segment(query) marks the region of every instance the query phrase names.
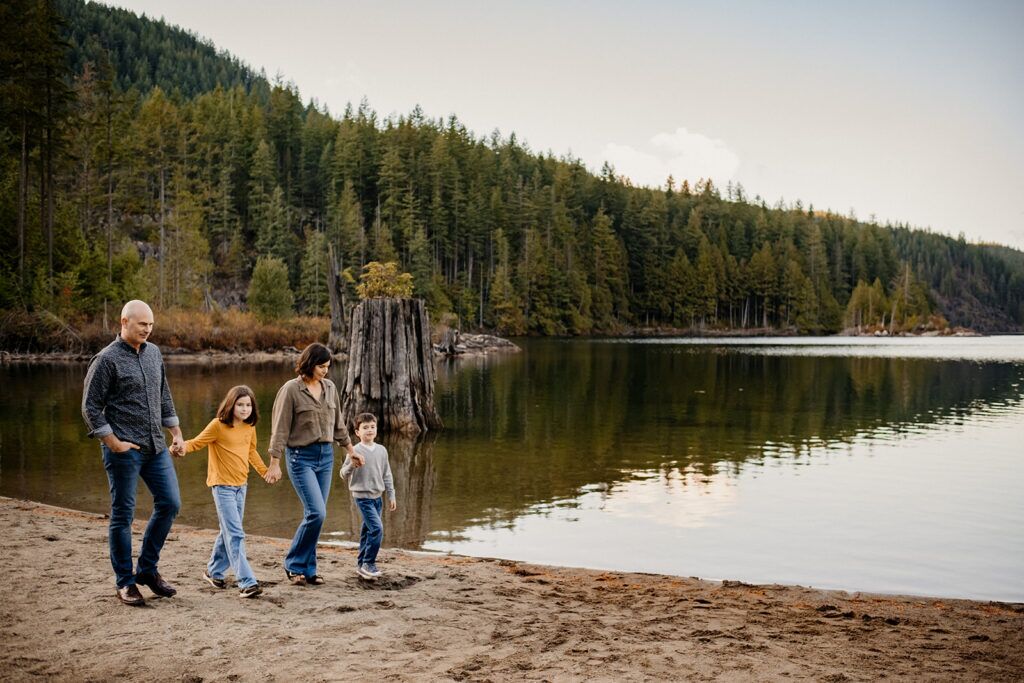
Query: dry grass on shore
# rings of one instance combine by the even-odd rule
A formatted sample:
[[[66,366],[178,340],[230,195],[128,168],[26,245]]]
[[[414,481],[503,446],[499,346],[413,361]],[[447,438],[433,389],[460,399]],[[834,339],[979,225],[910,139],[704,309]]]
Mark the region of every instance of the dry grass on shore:
[[[209,311],[155,310],[154,342],[166,350],[243,352],[272,351],[303,347],[314,341],[326,342],[329,331],[329,319],[324,317],[299,316],[272,322],[260,322],[250,313],[232,309]],[[7,312],[0,321],[0,349],[19,354],[62,353],[90,355],[109,343],[118,330],[116,321],[110,320],[105,328],[101,318],[61,319],[47,311],[33,313]]]

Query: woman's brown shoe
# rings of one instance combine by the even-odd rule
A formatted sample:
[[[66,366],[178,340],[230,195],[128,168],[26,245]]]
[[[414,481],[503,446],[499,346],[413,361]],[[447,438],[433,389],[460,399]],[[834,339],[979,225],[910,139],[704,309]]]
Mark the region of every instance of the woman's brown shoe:
[[[305,576],[301,574],[292,573],[286,569],[285,571],[287,579],[292,585],[299,586],[305,586],[307,582]]]
[[[310,585],[322,585],[326,583],[325,579],[320,575],[319,574],[315,575],[306,577],[306,583]]]

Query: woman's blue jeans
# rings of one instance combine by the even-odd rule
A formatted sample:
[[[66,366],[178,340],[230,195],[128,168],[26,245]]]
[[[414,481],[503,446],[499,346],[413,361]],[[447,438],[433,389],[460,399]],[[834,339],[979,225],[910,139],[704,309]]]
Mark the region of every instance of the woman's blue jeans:
[[[286,449],[288,471],[291,482],[303,505],[305,515],[296,532],[284,563],[285,569],[290,572],[311,577],[317,574],[317,545],[326,515],[326,505],[331,487],[334,459],[332,443],[321,442],[302,447]]]
[[[207,569],[210,576],[217,579],[223,579],[229,567],[233,570],[240,588],[246,588],[257,583],[247,559],[244,541],[245,535],[242,524],[247,489],[246,485],[238,486],[217,485],[211,488],[218,515],[220,526],[220,532],[216,538]]]

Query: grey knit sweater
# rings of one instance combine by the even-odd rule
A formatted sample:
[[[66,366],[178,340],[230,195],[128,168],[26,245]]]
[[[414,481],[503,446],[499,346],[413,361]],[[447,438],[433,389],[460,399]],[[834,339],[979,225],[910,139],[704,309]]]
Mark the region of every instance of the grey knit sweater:
[[[370,446],[366,446],[358,442],[354,447],[355,452],[363,456],[366,462],[360,467],[355,467],[347,455],[340,471],[340,476],[348,481],[351,494],[354,498],[378,498],[386,491],[390,501],[395,499],[395,492],[392,474],[389,462],[387,449],[380,444],[374,443]]]

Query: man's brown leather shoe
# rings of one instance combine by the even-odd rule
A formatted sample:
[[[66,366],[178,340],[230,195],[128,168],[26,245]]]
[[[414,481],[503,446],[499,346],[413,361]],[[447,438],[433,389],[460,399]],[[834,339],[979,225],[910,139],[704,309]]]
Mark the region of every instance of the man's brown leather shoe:
[[[135,584],[119,587],[116,594],[120,601],[126,605],[133,606],[144,606],[145,600]]]
[[[136,584],[145,585],[156,595],[162,597],[171,597],[175,595],[177,591],[158,574],[160,573],[156,572],[152,574],[144,574],[140,573],[135,576]]]

